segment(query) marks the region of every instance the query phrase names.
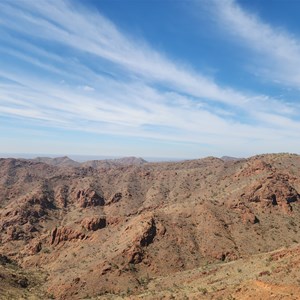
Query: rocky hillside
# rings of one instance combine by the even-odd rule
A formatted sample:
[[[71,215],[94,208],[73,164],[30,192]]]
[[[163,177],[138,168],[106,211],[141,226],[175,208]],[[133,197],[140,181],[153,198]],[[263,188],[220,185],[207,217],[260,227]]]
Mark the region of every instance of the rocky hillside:
[[[40,285],[45,293],[55,299],[112,298],[129,296],[133,299],[142,295],[155,299],[159,299],[154,290],[168,294],[159,284],[165,280],[170,286],[179,285],[179,277],[195,283],[195,289],[190,293],[191,297],[214,297],[214,291],[197,289],[197,279],[200,272],[212,272],[202,269],[222,264],[230,264],[262,255],[286,247],[292,247],[299,243],[300,215],[299,195],[300,187],[300,156],[289,154],[270,154],[257,156],[241,160],[226,160],[210,157],[204,159],[172,163],[131,163],[92,166],[86,165],[63,167],[31,160],[0,159],[0,253],[15,263],[17,267],[27,272],[40,273],[38,279],[29,280],[26,291],[45,275],[44,283]],[[217,293],[218,285],[215,291],[218,297],[232,295],[223,290]],[[178,288],[179,297],[189,297],[189,293],[184,293]],[[248,274],[245,278],[249,280],[255,278]],[[196,274],[192,279],[185,274]],[[255,272],[255,267],[246,272]]]

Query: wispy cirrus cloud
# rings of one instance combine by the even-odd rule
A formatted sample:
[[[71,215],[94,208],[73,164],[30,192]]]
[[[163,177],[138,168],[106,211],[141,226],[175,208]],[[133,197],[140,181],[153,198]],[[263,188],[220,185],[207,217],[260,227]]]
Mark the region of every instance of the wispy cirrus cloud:
[[[67,2],[61,1],[45,1],[41,2],[35,1],[19,1],[16,3],[4,3],[0,4],[5,14],[4,18],[6,26],[17,31],[25,33],[35,37],[57,42],[72,48],[95,55],[113,63],[126,70],[131,72],[131,76],[141,76],[146,80],[152,81],[165,82],[178,90],[191,94],[197,97],[203,97],[237,105],[242,104],[243,96],[237,92],[228,88],[222,88],[212,81],[198,73],[194,72],[191,68],[181,66],[171,61],[162,54],[149,47],[144,41],[137,41],[120,33],[112,23],[99,14],[95,14],[90,11],[81,11],[81,13],[71,8]],[[14,16],[18,15],[18,22],[14,22]]]
[[[13,3],[2,0],[0,4],[0,31],[6,33],[0,37],[3,45],[0,50],[5,58],[1,64],[0,75],[11,83],[0,80],[0,116],[25,120],[33,124],[69,130],[182,142],[205,144],[226,151],[235,145],[241,149],[253,141],[260,141],[262,146],[261,151],[268,151],[281,140],[297,137],[300,127],[300,123],[293,121],[293,116],[299,112],[298,108],[264,95],[253,93],[246,93],[232,87],[223,86],[203,74],[196,71],[186,63],[175,61],[166,54],[159,52],[144,41],[138,40],[122,32],[110,21],[98,13],[92,12],[71,2],[54,0],[50,1],[18,1]]]
[[[83,10],[79,11],[71,7],[71,5],[64,1],[45,1],[41,2],[35,1],[25,1],[21,0],[13,4],[8,4],[2,3],[3,9],[6,14],[5,24],[14,30],[22,32],[41,39],[59,43],[77,50],[95,55],[104,59],[112,63],[125,70],[127,76],[142,76],[143,79],[152,82],[163,82],[171,88],[175,89],[180,92],[187,93],[193,96],[222,102],[233,105],[240,106],[248,105],[250,101],[255,101],[251,97],[229,87],[223,87],[204,75],[194,71],[186,64],[170,60],[163,54],[148,46],[146,42],[136,40],[123,34],[108,20],[99,14]],[[14,22],[13,16],[18,16],[18,22]],[[41,63],[36,61],[36,64]]]
[[[266,78],[278,83],[280,85],[284,84],[299,89],[300,79],[300,38],[289,32],[282,27],[275,26],[266,22],[256,15],[247,11],[234,0],[213,0],[213,8],[211,12],[216,15],[217,22],[219,22],[223,31],[231,34],[235,41],[241,43],[250,50],[254,51],[257,55],[252,61],[256,61],[256,71]]]

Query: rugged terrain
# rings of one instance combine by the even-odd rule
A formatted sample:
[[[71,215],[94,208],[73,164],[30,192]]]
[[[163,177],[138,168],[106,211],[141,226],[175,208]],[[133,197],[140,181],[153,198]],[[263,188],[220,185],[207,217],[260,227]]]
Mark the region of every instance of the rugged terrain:
[[[0,159],[0,259],[1,299],[115,299],[127,297],[135,299],[300,299],[298,278],[300,259],[299,235],[300,225],[300,156],[293,154],[267,154],[244,159],[221,159],[210,157],[197,160],[167,163],[148,163],[140,159],[105,161],[96,161],[80,164],[67,158],[26,160]]]

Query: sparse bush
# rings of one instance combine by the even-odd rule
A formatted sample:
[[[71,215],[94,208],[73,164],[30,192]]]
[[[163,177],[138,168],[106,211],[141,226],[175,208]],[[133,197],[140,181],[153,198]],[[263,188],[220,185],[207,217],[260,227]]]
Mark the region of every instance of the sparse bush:
[[[128,267],[131,272],[137,272],[136,266],[132,263],[129,263]]]
[[[201,291],[202,295],[206,295],[208,292],[209,291],[205,288],[198,288],[198,289],[200,293]]]

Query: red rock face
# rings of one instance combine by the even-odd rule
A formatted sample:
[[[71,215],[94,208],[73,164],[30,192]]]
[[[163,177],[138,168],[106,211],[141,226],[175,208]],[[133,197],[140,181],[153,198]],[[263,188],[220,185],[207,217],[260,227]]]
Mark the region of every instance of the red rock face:
[[[30,255],[34,255],[38,253],[42,250],[42,243],[40,241],[36,241],[32,240],[27,246],[26,249],[26,253],[28,253]]]
[[[55,208],[53,200],[50,196],[46,194],[41,191],[38,191],[34,194],[30,193],[22,197],[19,201],[17,206],[13,205],[9,205],[2,216],[0,220],[0,227],[2,232],[6,233],[6,240],[28,240],[38,235],[39,229],[39,223],[47,217],[49,211]]]
[[[231,206],[231,210],[232,209],[236,211],[240,214],[243,224],[255,224],[259,223],[259,219],[258,218],[254,213],[252,209],[244,203],[241,202],[237,204]]]
[[[73,229],[65,227],[60,227],[62,228],[56,228],[52,231],[51,235],[51,239],[50,244],[53,245],[57,245],[62,242],[66,241],[77,240],[83,240],[88,238],[88,236],[83,233]]]
[[[63,187],[59,187],[54,191],[55,195],[55,200],[56,206],[60,207],[61,208],[66,208],[68,204],[69,188],[68,186],[61,186]]]
[[[104,198],[95,191],[93,190],[87,189],[89,190],[82,190],[78,191],[77,195],[78,203],[79,201],[79,206],[83,208],[90,207],[99,206],[103,206],[105,203]]]
[[[299,194],[289,181],[289,177],[281,174],[274,175],[268,176],[266,180],[259,184],[252,185],[248,190],[243,196],[243,198],[250,202],[257,202],[267,206],[278,206],[282,208],[286,212],[291,212],[292,208],[291,203],[299,201]]]
[[[93,217],[89,218],[86,218],[81,221],[81,225],[87,230],[91,231],[95,231],[99,229],[105,228],[106,226],[106,218],[102,217]]]
[[[264,161],[260,159],[254,159],[250,162],[252,163],[247,162],[245,168],[243,168],[239,175],[242,176],[251,176],[263,173],[267,173],[271,172],[275,169],[273,169],[271,164]]]

